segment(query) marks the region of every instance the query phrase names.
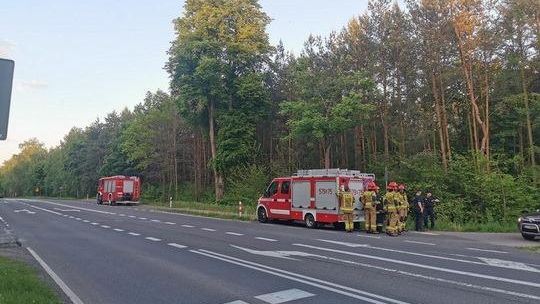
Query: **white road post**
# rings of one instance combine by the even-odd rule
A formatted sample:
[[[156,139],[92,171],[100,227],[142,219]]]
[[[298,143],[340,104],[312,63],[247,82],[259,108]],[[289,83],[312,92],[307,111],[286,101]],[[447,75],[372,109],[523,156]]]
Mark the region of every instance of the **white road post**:
[[[243,209],[242,203],[243,202],[239,201],[239,208],[238,206],[239,210],[239,217],[242,217],[242,213]]]
[[[172,198],[173,200],[172,195],[169,200],[169,208],[172,208]]]

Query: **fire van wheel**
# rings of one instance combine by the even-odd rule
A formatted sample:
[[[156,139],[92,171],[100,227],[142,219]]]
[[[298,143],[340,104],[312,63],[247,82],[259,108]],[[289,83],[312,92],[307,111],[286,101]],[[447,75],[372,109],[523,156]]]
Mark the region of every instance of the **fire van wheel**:
[[[265,208],[260,207],[262,208],[259,208],[257,213],[258,217],[258,221],[261,223],[265,223],[269,220],[268,219]]]
[[[307,214],[305,217],[305,223],[307,228],[317,228],[317,224],[312,214]]]

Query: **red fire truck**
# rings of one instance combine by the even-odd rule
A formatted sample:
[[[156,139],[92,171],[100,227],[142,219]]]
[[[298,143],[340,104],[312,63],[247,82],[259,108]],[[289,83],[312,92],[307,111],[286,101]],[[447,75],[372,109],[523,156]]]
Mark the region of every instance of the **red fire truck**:
[[[122,204],[130,205],[139,203],[140,196],[141,182],[139,177],[135,176],[125,177],[127,176],[113,176],[109,177],[104,177],[98,180],[97,199],[97,204],[102,204],[106,201],[109,205]]]
[[[258,200],[257,211],[258,221],[263,222],[274,220],[304,221],[308,228],[315,228],[320,224],[337,224],[343,222],[343,214],[340,209],[337,193],[341,186],[348,186],[355,198],[354,211],[354,222],[360,222],[364,220],[360,196],[369,181],[375,181],[375,175],[363,173],[355,170],[333,169],[316,169],[312,170],[300,170],[291,177],[280,177],[273,179],[262,197]]]

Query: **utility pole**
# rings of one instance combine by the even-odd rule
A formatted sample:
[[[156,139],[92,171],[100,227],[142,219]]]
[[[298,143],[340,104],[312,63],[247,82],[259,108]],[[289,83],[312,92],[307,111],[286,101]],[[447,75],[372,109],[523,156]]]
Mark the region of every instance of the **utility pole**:
[[[14,61],[0,58],[0,140],[6,140],[7,136],[7,132],[9,116],[9,111],[11,100],[12,87],[13,83]]]

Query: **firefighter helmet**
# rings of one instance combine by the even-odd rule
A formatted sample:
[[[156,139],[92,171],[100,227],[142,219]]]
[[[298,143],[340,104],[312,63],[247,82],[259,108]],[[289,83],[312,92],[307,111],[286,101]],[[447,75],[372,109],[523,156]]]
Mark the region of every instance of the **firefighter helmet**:
[[[398,186],[399,185],[395,182],[391,182],[387,185],[387,189],[390,190],[397,190]]]
[[[374,181],[370,181],[367,186],[368,190],[377,190],[378,188],[378,187]]]

